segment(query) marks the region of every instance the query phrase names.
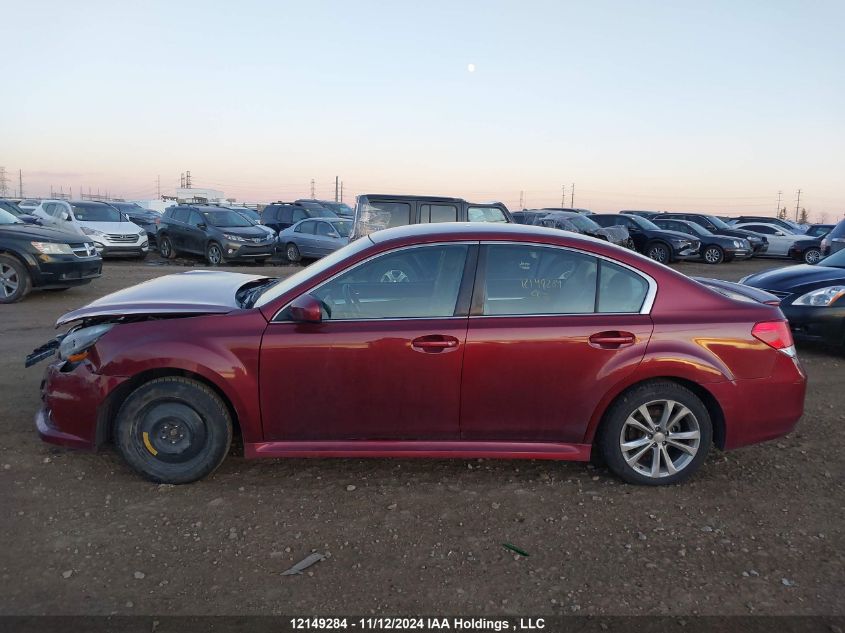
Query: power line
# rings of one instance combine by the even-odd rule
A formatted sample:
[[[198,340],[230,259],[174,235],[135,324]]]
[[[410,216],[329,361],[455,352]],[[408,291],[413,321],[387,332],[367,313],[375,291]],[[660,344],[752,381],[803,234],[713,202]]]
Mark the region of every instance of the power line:
[[[799,210],[800,198],[802,192],[800,188],[797,192],[796,206],[795,211],[796,216],[795,217],[796,221],[798,221]]]
[[[20,198],[24,198],[24,192],[22,182],[22,170],[19,169],[19,190],[18,194]]]

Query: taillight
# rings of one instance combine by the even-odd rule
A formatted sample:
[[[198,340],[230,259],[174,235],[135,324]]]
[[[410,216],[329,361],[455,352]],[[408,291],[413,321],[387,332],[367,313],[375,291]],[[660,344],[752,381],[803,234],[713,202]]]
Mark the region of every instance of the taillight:
[[[769,321],[756,323],[753,327],[751,332],[754,337],[775,349],[791,357],[795,357],[796,353],[792,336],[787,321]]]

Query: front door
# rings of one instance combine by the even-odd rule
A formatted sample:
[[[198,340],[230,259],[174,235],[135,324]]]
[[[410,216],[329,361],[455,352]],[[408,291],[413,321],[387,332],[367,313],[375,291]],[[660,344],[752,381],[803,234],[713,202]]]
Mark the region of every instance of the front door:
[[[265,441],[392,440],[446,440],[458,438],[462,366],[472,274],[464,271],[473,264],[476,246],[465,244],[434,245],[401,248],[364,262],[310,291],[324,306],[323,322],[315,324],[289,322],[285,309],[269,324],[261,342],[260,395]]]
[[[640,363],[653,328],[649,314],[640,314],[649,294],[649,280],[630,269],[578,251],[558,247],[502,244],[482,246],[464,357],[461,427],[462,439],[580,443],[601,397]]]

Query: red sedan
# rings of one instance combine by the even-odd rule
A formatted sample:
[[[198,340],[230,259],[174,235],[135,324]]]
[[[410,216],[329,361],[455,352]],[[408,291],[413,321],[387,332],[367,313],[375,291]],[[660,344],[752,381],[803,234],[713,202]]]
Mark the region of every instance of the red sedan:
[[[518,458],[586,461],[599,456],[625,482],[666,485],[686,479],[700,467],[713,443],[724,451],[790,433],[802,413],[806,384],[784,316],[766,292],[727,283],[705,285],[635,253],[594,239],[540,227],[444,223],[385,230],[360,239],[285,280],[225,272],[197,271],[166,276],[116,292],[62,317],[58,324],[75,323],[71,331],[32,353],[28,365],[58,350],[59,359],[47,368],[36,426],[45,441],[89,450],[111,441],[135,471],[156,482],[187,483],[209,475],[227,455],[234,430],[242,435],[246,457],[403,457]]]

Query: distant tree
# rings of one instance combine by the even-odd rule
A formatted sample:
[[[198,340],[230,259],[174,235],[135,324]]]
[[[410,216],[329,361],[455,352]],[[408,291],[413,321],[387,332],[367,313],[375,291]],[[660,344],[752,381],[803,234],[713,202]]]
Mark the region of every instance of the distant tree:
[[[783,208],[779,210],[777,214],[777,218],[783,220],[787,218],[787,211],[786,207],[783,207]]]
[[[798,223],[800,224],[804,224],[808,223],[808,214],[805,208],[801,208],[800,213],[798,219]]]

